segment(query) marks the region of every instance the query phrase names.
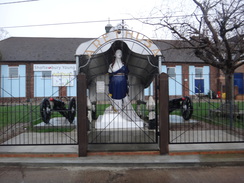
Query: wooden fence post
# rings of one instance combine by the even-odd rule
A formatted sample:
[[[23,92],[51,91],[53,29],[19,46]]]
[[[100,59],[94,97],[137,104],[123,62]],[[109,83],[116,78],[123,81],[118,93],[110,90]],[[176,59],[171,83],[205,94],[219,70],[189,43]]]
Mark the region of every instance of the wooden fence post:
[[[159,139],[160,154],[168,154],[169,152],[169,101],[168,82],[168,75],[164,73],[161,73],[159,76],[159,136],[160,134]]]
[[[86,79],[86,75],[83,73],[79,73],[77,77],[77,117],[78,135],[78,153],[79,157],[83,156],[87,156],[88,139],[87,134],[87,92],[86,93],[87,88]]]

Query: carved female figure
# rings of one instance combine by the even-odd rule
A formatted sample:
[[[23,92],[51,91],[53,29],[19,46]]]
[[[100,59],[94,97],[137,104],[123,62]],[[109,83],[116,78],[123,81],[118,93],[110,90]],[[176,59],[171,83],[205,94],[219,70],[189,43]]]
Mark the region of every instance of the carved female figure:
[[[109,76],[109,96],[113,99],[120,100],[124,98],[125,98],[128,93],[128,75],[129,71],[127,67],[127,66],[124,65],[122,61],[122,51],[118,49],[115,53],[115,59],[113,63],[109,65],[109,70],[108,68]]]

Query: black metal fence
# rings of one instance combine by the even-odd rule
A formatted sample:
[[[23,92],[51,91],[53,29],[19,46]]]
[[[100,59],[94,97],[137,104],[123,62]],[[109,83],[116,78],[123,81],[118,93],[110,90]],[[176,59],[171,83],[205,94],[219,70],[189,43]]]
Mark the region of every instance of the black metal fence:
[[[225,99],[226,95],[224,91],[224,86],[219,83],[221,85],[213,87],[220,89],[213,91],[210,88],[210,83],[204,87],[202,84],[197,85],[195,81],[188,85],[181,85],[173,78],[169,79],[175,90],[170,92],[177,93],[177,89],[178,90],[182,88],[189,93],[189,96],[191,99],[193,107],[193,112],[192,116],[190,120],[185,120],[180,116],[181,112],[177,111],[170,113],[169,120],[169,144],[194,143],[225,143],[244,142],[244,94],[237,92],[237,86],[235,86],[235,98],[231,105],[229,101],[227,104]],[[170,98],[177,98],[178,96],[171,95]],[[189,74],[188,78],[193,78],[193,76]],[[208,75],[206,76],[210,78],[214,76]],[[206,78],[203,74],[202,78]],[[172,86],[171,88],[168,90],[172,90]],[[185,78],[187,76],[182,76]]]
[[[198,99],[193,99],[193,105],[194,111],[191,119],[187,121],[177,115],[179,114],[171,114],[169,119],[170,123],[170,143],[210,143],[233,142],[244,142],[244,115],[243,111],[244,107],[243,101],[235,101],[235,104],[232,106],[224,102],[219,99],[211,100],[207,98],[200,98]],[[239,111],[233,112],[239,107]]]
[[[75,76],[68,76],[70,82],[65,85],[60,86],[53,84],[53,77],[45,78],[43,76],[25,77],[19,77],[12,79],[4,77],[0,78],[1,84],[0,97],[0,145],[42,145],[77,144],[77,129],[75,113],[76,108],[69,107],[70,103],[74,100],[72,94],[76,92],[76,80]],[[70,120],[67,115],[72,113],[75,119]],[[59,78],[63,79],[67,79],[67,76]],[[59,100],[60,106],[55,103]]]
[[[36,76],[31,78],[21,77],[13,79],[1,78],[0,117],[0,145],[25,145],[78,144],[77,120],[76,115],[76,108],[71,105],[73,98],[76,100],[76,76],[64,76],[71,79],[64,85],[52,84],[52,78],[44,78],[40,76]],[[159,93],[157,85],[157,81],[153,81],[151,85],[146,89],[142,88],[136,83],[130,83],[130,90],[128,100],[123,102],[123,106],[116,114],[111,101],[108,96],[107,87],[107,82],[100,78],[93,84],[89,85],[88,90],[89,99],[87,104],[88,128],[88,143],[93,144],[97,144],[104,143],[109,144],[132,143],[158,143],[158,116],[160,112],[157,105],[161,102],[157,98]],[[206,87],[204,92],[202,92],[202,86],[193,82],[181,84],[179,80],[171,77],[169,80],[169,99],[177,99],[183,96],[188,95],[192,101],[193,113],[189,120],[185,120],[182,116],[182,107],[171,112],[169,116],[169,144],[186,143],[221,143],[244,142],[244,98],[243,94],[236,94],[235,99],[232,105],[225,103],[225,94],[219,95],[218,91],[212,91]],[[155,105],[148,106],[149,102],[149,96],[154,97]],[[54,107],[54,100],[63,100],[60,104],[62,107]],[[43,106],[43,99],[50,101]],[[70,114],[75,118],[70,121]],[[49,118],[50,117],[49,121],[45,123],[45,119]],[[194,76],[186,76],[190,78]]]

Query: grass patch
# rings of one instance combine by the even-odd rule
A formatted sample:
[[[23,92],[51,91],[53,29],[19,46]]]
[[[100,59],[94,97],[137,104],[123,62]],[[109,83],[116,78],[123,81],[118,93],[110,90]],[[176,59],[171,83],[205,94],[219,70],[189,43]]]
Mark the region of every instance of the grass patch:
[[[7,106],[0,106],[0,128],[5,127],[3,126],[19,123],[24,123],[32,121],[38,121],[36,120],[40,119],[40,110],[39,106],[21,105],[11,105]]]
[[[39,133],[43,133],[56,132],[70,132],[75,128],[44,128],[42,129],[38,129],[32,130]]]
[[[109,104],[97,104],[96,107],[96,119],[99,115],[103,115],[105,110],[107,110],[105,109],[111,105]]]
[[[40,110],[40,106],[38,105],[9,105],[5,106],[0,106],[0,129],[4,127],[9,125],[13,125],[19,123],[30,123],[31,121],[31,128],[35,125],[36,125],[42,122],[43,120],[41,119]],[[58,117],[62,117],[62,115],[60,113],[56,112],[52,112],[51,118]]]
[[[209,113],[211,109],[214,110],[218,109],[221,105],[221,103],[213,102],[210,103],[206,102],[201,102],[199,103],[197,102],[193,104],[194,109],[192,118],[194,119],[203,121],[212,124],[224,126],[228,126],[232,125],[232,127],[241,128],[239,129],[244,129],[244,120],[243,118],[239,118],[231,119],[231,118],[227,116],[225,117],[213,115],[211,117]],[[235,104],[238,106],[239,110],[244,110],[244,102],[236,102]]]
[[[40,114],[40,109],[39,105],[31,105],[27,104],[29,105],[14,105],[0,106],[0,129],[8,125],[13,125],[19,123],[26,123],[31,122],[32,126],[38,124],[43,121],[42,120]],[[221,117],[215,117],[209,118],[209,110],[212,109],[216,109],[220,107],[221,103],[217,101],[215,102],[194,102],[193,105],[194,110],[193,113],[192,118],[198,120],[204,121],[210,123],[215,123],[219,125],[228,124],[230,121],[230,119]],[[104,114],[105,109],[111,105],[109,104],[98,104],[96,107],[96,118],[100,115]],[[235,127],[241,128],[244,129],[244,118],[239,118],[241,119],[235,119],[233,123]],[[148,110],[146,110],[146,106],[144,105],[140,105],[142,116],[147,116],[148,114]],[[244,110],[244,102],[235,102],[238,106],[239,110]],[[52,118],[57,117],[62,117],[62,115],[57,112],[52,112]],[[173,114],[181,116],[181,112],[180,110],[176,110],[171,113],[172,114]],[[136,105],[134,103],[133,105],[134,109],[136,109]]]

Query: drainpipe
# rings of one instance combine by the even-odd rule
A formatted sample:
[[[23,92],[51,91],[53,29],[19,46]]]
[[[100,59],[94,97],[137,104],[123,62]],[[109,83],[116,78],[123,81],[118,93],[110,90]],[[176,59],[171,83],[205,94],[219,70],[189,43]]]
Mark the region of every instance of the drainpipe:
[[[158,59],[158,64],[159,74],[161,74],[162,70],[162,56],[159,56]]]
[[[79,56],[78,55],[74,56],[76,57],[76,75],[80,74],[79,73]]]

